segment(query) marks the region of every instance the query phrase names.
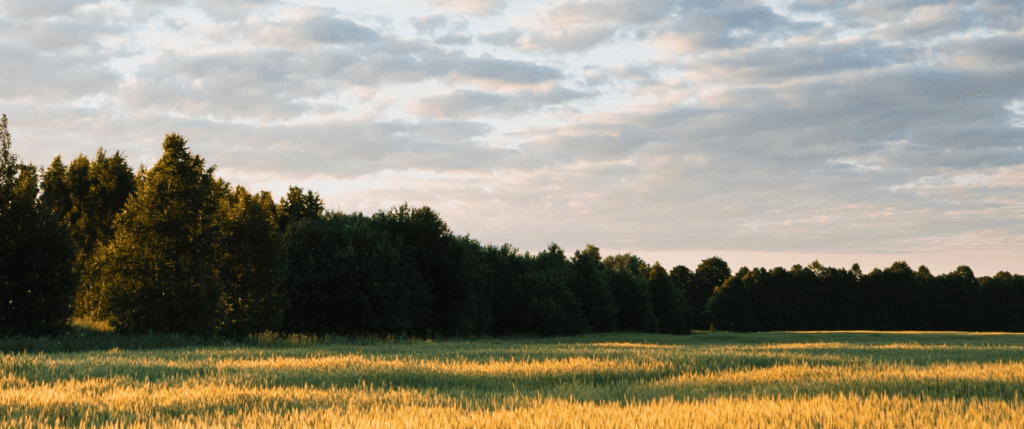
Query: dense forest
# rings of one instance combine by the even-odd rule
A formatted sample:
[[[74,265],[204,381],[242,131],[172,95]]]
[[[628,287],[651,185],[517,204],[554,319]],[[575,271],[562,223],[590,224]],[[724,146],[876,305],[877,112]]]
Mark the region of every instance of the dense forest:
[[[934,277],[923,265],[915,271],[902,261],[864,274],[856,264],[850,270],[825,267],[815,261],[806,267],[732,270],[720,257],[707,258],[694,269],[651,265],[631,253],[603,257],[595,245],[569,254],[553,242],[539,254],[522,253],[508,244],[493,247],[454,233],[433,209],[404,205],[370,215],[326,211],[318,193],[295,187],[277,201],[267,192],[254,193],[216,177],[214,168],[189,150],[182,135],[169,134],[163,144],[164,154],[153,167],[134,170],[120,152],[109,154],[100,148],[93,159],[81,155],[67,163],[58,155],[46,169],[21,163],[11,151],[11,138],[3,115],[0,134],[0,335],[50,335],[65,332],[74,316],[106,321],[121,333],[166,332],[237,337],[268,331],[311,334],[419,336],[558,335],[619,330],[687,334],[694,328],[741,331],[838,329],[1024,331],[1024,276],[1000,272],[996,276],[976,278],[967,266]]]

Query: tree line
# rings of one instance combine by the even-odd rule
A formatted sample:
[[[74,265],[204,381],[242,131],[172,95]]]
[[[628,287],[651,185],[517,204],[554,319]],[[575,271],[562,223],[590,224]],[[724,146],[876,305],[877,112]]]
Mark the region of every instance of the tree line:
[[[120,333],[166,332],[239,337],[266,331],[313,334],[418,336],[559,335],[627,330],[676,334],[711,328],[741,331],[791,329],[921,329],[1024,330],[1016,311],[1024,304],[1024,277],[1004,273],[976,280],[968,267],[934,278],[923,266],[915,273],[904,262],[863,275],[856,266],[849,270],[812,266],[770,270],[742,268],[734,274],[722,258],[708,258],[693,270],[681,265],[669,270],[628,253],[603,257],[593,244],[570,254],[554,243],[535,255],[509,246],[482,245],[467,235],[455,235],[432,208],[403,205],[369,215],[328,211],[317,193],[294,186],[276,202],[269,192],[252,192],[216,177],[215,169],[191,151],[182,135],[166,135],[163,155],[153,167],[132,169],[121,153],[108,154],[101,148],[92,159],[80,155],[68,164],[58,155],[46,170],[21,163],[13,153],[5,115],[0,123],[0,224],[0,335],[44,335],[64,332],[73,316],[107,321]]]

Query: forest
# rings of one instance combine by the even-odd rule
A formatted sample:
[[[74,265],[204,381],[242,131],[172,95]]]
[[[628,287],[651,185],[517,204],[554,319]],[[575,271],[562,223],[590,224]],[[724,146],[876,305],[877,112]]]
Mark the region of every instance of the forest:
[[[67,163],[58,155],[47,168],[22,163],[14,153],[5,115],[0,130],[0,336],[64,334],[75,317],[106,321],[120,334],[175,333],[203,336],[243,337],[264,332],[433,338],[526,335],[546,336],[618,331],[687,334],[692,330],[765,331],[788,330],[909,330],[1024,331],[1024,276],[1004,272],[979,278],[966,265],[939,276],[901,262],[865,273],[855,264],[849,269],[826,267],[815,261],[806,266],[731,269],[723,259],[710,256],[693,269],[680,265],[670,269],[628,253],[605,256],[593,245],[569,253],[553,242],[541,253],[521,252],[510,244],[484,245],[466,235],[456,235],[432,208],[404,205],[369,215],[328,211],[317,193],[294,186],[276,202],[269,192],[252,192],[216,177],[216,169],[190,150],[183,135],[167,134],[163,155],[153,167],[133,169],[120,151],[110,154],[100,147],[93,158],[80,155]]]

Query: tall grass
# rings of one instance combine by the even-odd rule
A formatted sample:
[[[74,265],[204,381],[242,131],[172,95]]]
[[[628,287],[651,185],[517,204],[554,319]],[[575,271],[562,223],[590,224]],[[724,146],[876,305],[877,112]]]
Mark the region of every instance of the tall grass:
[[[168,347],[80,347],[70,351],[22,351],[0,355],[0,427],[661,427],[1024,427],[1024,336],[1014,334],[916,333],[822,333],[704,334],[681,337],[646,334],[617,334],[541,339],[453,341],[432,342],[335,338],[281,338],[270,335],[239,341],[198,340]]]

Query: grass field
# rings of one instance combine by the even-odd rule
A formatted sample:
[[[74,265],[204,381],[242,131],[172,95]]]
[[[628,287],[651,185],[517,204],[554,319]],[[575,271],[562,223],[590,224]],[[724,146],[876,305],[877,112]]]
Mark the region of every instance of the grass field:
[[[878,427],[1023,428],[1024,417],[1024,334],[825,332],[736,334],[712,333],[678,336],[627,333],[538,339],[452,341],[254,340],[234,344],[166,337],[126,339],[86,332],[54,340],[0,340],[4,350],[24,350],[0,355],[0,428],[64,427],[159,428],[254,427],[404,427],[415,428],[598,427],[851,428]]]

